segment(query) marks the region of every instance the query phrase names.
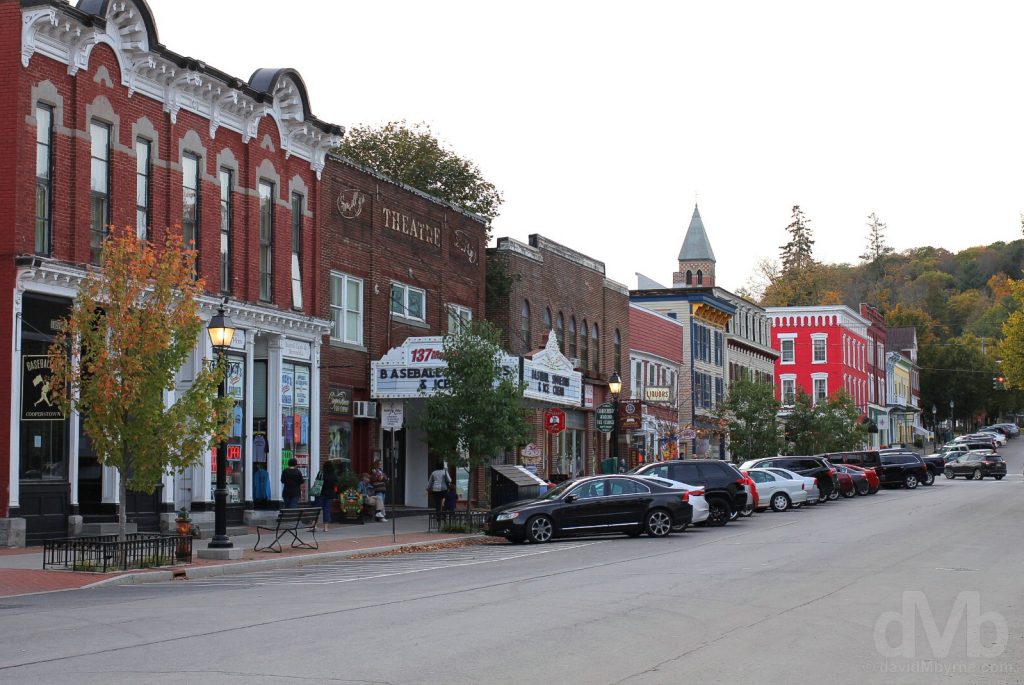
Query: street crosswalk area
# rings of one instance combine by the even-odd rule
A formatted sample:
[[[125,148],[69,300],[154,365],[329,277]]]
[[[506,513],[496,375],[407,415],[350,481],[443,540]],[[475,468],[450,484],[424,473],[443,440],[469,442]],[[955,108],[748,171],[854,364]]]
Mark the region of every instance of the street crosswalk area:
[[[184,584],[190,587],[252,587],[262,585],[323,585],[345,583],[483,564],[503,562],[532,556],[561,552],[600,543],[593,541],[583,543],[565,542],[540,546],[479,545],[429,552],[400,554],[394,556],[368,557],[313,564],[307,566],[210,577],[184,581],[169,581],[165,583],[140,585],[127,585],[122,587],[180,587]]]

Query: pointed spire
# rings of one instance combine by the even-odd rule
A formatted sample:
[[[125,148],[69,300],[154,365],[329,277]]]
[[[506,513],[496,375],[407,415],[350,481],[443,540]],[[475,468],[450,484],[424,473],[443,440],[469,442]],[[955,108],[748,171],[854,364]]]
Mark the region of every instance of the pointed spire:
[[[696,203],[694,210],[681,250],[678,257],[678,261],[689,261],[702,260],[714,262],[716,261]]]

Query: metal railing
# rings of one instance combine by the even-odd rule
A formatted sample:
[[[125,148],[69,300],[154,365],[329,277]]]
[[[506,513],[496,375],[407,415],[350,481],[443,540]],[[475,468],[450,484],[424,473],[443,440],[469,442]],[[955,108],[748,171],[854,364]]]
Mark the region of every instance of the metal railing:
[[[428,519],[428,532],[455,533],[469,533],[481,531],[489,511],[462,511],[443,511],[438,513],[434,512],[430,513]]]
[[[62,568],[75,571],[103,572],[173,565],[177,563],[192,563],[192,537],[185,535],[166,535],[151,533],[134,533],[125,535],[121,541],[118,535],[86,536],[48,540],[44,542],[43,559],[43,568]]]

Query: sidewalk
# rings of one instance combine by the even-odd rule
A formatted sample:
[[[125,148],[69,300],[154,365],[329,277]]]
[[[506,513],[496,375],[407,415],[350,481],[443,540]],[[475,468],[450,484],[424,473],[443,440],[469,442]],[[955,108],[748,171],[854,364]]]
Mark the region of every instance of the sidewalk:
[[[208,544],[209,540],[193,540],[193,563],[189,565],[104,574],[42,569],[42,547],[0,549],[0,597],[110,585],[168,581],[174,578],[195,578],[298,566],[334,560],[366,553],[383,552],[404,547],[416,547],[455,542],[477,535],[427,533],[427,516],[411,516],[394,519],[396,534],[392,538],[392,521],[357,524],[332,524],[328,533],[316,532],[320,550],[291,549],[286,542],[282,553],[253,552],[257,537],[254,529],[248,534],[231,537],[234,545],[244,550],[242,560],[226,561],[198,559],[196,552]]]

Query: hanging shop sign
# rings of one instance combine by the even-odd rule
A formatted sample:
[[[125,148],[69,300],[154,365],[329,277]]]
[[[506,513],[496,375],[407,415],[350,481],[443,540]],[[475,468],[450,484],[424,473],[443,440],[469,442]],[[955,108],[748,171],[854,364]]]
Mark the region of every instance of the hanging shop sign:
[[[633,401],[624,401],[619,403],[619,429],[624,431],[639,430],[642,426],[642,417],[643,413],[641,403]]]
[[[22,359],[23,367],[22,372],[21,421],[44,421],[63,420],[64,416],[59,409],[51,392],[52,372],[48,355],[24,355]]]
[[[560,433],[565,429],[566,418],[564,410],[556,408],[550,408],[544,411],[544,426],[546,431],[556,435]]]
[[[615,404],[611,403],[604,403],[596,408],[596,426],[600,432],[610,433],[614,430],[615,418]]]
[[[551,331],[544,349],[534,355],[532,359],[523,358],[522,379],[524,386],[524,397],[549,403],[577,407],[581,405],[582,397],[582,373],[573,370],[573,363],[560,352],[555,332]]]
[[[400,347],[393,348],[378,361],[371,362],[371,399],[410,399],[426,397],[448,390],[447,365],[443,358],[443,338],[439,336],[408,337]],[[501,363],[503,374],[512,379],[519,379],[519,359],[503,353]]]

